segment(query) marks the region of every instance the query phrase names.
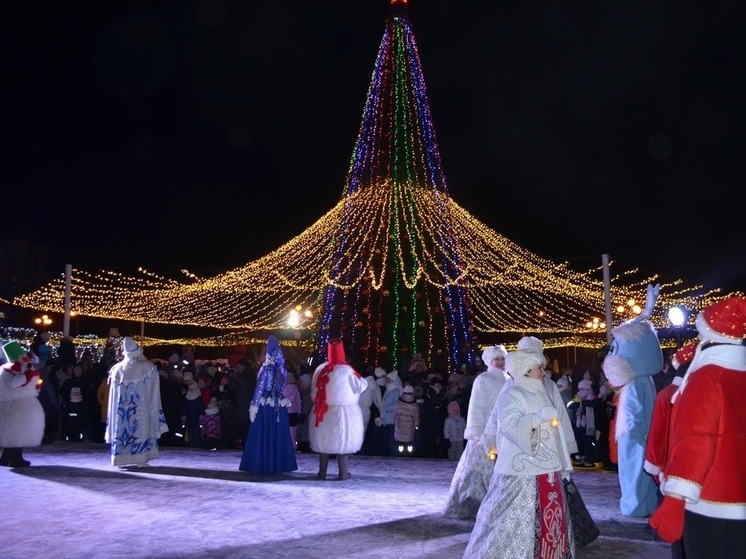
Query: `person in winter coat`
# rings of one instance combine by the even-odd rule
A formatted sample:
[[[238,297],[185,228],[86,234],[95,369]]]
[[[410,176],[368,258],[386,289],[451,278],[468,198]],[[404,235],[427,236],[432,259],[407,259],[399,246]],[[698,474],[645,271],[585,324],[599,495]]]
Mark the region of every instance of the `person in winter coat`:
[[[186,430],[185,435],[187,439],[187,445],[192,448],[200,446],[201,438],[200,421],[200,417],[203,413],[205,408],[203,404],[201,392],[197,384],[191,371],[187,371],[183,373],[183,383],[182,390],[184,397],[182,401],[183,409],[181,418]]]
[[[457,461],[461,458],[464,447],[464,434],[466,427],[466,420],[461,416],[460,409],[458,402],[454,400],[448,404],[448,412],[449,414],[444,423],[444,439],[448,447],[448,460]]]
[[[380,388],[376,380],[376,371],[381,376],[386,375],[382,368],[376,368],[373,372],[364,378],[367,384],[365,391],[360,395],[359,404],[363,415],[364,431],[364,437],[363,452],[370,455],[373,451],[372,438],[368,436],[370,419],[374,415],[379,418],[382,406],[382,397]]]
[[[249,431],[250,431],[251,423],[249,410],[255,391],[257,379],[257,373],[253,363],[245,358],[241,358],[237,362],[234,368],[235,373],[233,379],[235,386],[235,398],[237,421],[237,431],[238,439],[236,443],[239,448],[243,448]]]
[[[367,383],[346,361],[342,340],[334,338],[328,342],[327,361],[318,366],[313,375],[312,386],[313,407],[311,411],[309,430],[311,448],[319,454],[319,466],[318,479],[326,479],[329,459],[331,454],[336,454],[338,462],[338,480],[350,479],[348,456],[360,450],[364,437],[362,412],[359,405],[359,397],[367,387]]]
[[[488,366],[488,370],[475,377],[466,420],[466,427],[464,433],[465,445],[451,483],[443,514],[451,518],[474,519],[488,488],[494,469],[494,463],[479,445],[479,442],[498,396],[506,382],[507,376],[504,370],[507,351],[503,345],[486,347],[482,354],[482,359]]]
[[[39,399],[39,391],[41,387],[35,361],[16,341],[5,343],[3,350],[6,362],[0,368],[0,446],[3,450],[0,460],[0,466],[13,467],[29,467],[31,463],[23,458],[23,448],[39,446],[43,439],[45,427],[45,414]]]
[[[300,391],[295,379],[295,375],[288,371],[287,382],[283,391],[284,396],[290,403],[288,410],[288,421],[293,449],[297,451],[297,429],[299,416],[302,408],[302,401]]]
[[[442,437],[444,422],[447,415],[447,406],[448,402],[443,379],[438,375],[434,375],[425,390],[423,397],[422,422],[421,435],[423,458],[444,458],[446,454]]]
[[[385,390],[382,396],[382,407],[380,423],[383,428],[382,434],[382,438],[386,446],[384,450],[388,456],[395,456],[397,451],[394,438],[394,410],[403,390],[403,384],[396,370],[386,374],[386,381]]]
[[[311,394],[311,375],[305,372],[305,367],[301,368],[303,372],[298,379],[298,386],[301,397],[301,408],[298,425],[296,430],[297,448],[300,452],[311,453],[309,430],[310,418],[310,414],[313,404],[313,400]]]
[[[141,347],[131,338],[125,336],[123,344],[124,359],[112,366],[109,372],[110,393],[108,403],[108,420],[104,440],[111,445],[111,458],[113,466],[123,466],[127,465],[146,466],[150,460],[159,457],[158,439],[168,428],[161,404],[160,391],[160,378],[156,366],[144,357]]]
[[[200,435],[201,443],[204,448],[223,448],[224,444],[222,428],[217,398],[212,397],[200,418]]]
[[[239,436],[238,429],[238,417],[236,407],[236,387],[234,381],[228,372],[218,373],[218,383],[216,387],[213,391],[214,397],[217,398],[223,438],[224,446],[229,449],[239,448],[237,444]]]
[[[398,402],[396,402],[393,415],[394,429],[394,439],[398,456],[412,456],[415,452],[415,439],[420,423],[420,413],[419,406],[416,402],[414,390],[411,385],[407,385],[403,389]]]
[[[82,442],[85,438],[85,431],[89,404],[88,399],[92,397],[91,388],[83,374],[83,367],[75,364],[72,368],[72,376],[63,383],[60,388],[61,408],[61,421],[64,440],[69,441]]]

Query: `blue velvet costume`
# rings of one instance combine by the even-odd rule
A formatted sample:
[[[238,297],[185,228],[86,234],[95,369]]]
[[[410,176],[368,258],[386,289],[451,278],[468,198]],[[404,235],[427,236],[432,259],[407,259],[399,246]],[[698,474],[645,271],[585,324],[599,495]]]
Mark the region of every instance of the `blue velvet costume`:
[[[287,372],[284,366],[284,358],[278,340],[273,336],[269,336],[267,346],[267,356],[258,374],[256,389],[251,404],[252,423],[248,433],[239,469],[257,475],[275,475],[298,469],[293,445],[289,428],[287,408],[290,403],[282,394],[287,378]]]

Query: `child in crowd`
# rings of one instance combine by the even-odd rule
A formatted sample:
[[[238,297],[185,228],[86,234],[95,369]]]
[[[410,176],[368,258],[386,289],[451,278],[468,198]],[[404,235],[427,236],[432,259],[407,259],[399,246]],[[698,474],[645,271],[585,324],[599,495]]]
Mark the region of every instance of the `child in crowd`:
[[[200,418],[200,433],[202,446],[206,448],[223,448],[224,446],[221,423],[221,417],[219,413],[218,401],[216,397],[212,397]]]
[[[448,416],[445,421],[444,426],[444,437],[448,451],[448,460],[457,461],[460,459],[464,449],[464,435],[466,427],[466,420],[461,416],[459,403],[455,400],[448,403]]]
[[[416,432],[419,428],[420,420],[419,406],[416,402],[414,389],[410,384],[403,388],[401,395],[394,408],[393,420],[394,424],[394,438],[398,455],[405,456],[413,456],[415,449],[415,440]]]

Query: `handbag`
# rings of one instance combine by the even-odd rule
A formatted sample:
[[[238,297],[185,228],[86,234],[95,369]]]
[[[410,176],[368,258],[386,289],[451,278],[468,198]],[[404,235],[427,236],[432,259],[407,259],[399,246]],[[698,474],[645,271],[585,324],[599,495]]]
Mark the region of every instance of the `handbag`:
[[[576,485],[572,479],[563,479],[564,493],[567,500],[570,517],[572,524],[576,550],[580,549],[595,540],[600,534],[598,528],[585,505]]]

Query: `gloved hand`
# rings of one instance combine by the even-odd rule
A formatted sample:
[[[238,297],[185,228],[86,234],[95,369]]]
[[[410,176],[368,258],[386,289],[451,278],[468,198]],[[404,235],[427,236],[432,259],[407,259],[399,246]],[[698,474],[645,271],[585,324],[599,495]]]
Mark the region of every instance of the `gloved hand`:
[[[251,404],[249,409],[250,417],[250,421],[253,423],[255,421],[256,415],[258,411],[258,406],[253,404]]]
[[[655,512],[651,517],[649,521],[650,526],[656,530],[660,538],[669,543],[673,543],[681,539],[683,534],[685,503],[683,499],[669,496],[665,496]]]
[[[556,408],[549,406],[540,409],[538,413],[535,416],[532,421],[532,425],[534,428],[538,427],[541,423],[549,421],[558,418],[558,411]]]
[[[376,417],[374,420],[374,423],[376,427],[381,427],[383,424],[383,422],[381,418],[380,417]]]

